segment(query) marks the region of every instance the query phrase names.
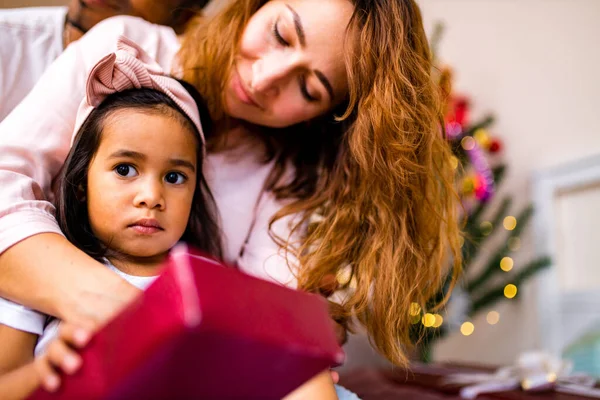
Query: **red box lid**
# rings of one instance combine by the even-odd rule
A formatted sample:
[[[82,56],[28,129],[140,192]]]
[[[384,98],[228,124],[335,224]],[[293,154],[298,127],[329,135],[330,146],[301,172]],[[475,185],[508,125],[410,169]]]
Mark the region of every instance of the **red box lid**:
[[[316,374],[343,361],[344,355],[337,342],[326,301],[318,296],[297,291],[249,276],[233,268],[229,268],[182,245],[173,249],[161,276],[134,302],[98,332],[81,352],[83,363],[81,370],[73,376],[65,376],[57,394],[38,390],[31,399],[126,399],[213,398],[280,399]]]

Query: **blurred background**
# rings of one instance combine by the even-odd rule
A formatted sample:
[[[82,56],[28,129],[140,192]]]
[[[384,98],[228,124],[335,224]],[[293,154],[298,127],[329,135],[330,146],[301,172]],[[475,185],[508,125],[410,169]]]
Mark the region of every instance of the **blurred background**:
[[[426,28],[432,33],[437,22],[442,22],[445,28],[437,48],[439,63],[453,70],[455,92],[469,98],[474,121],[491,112],[496,121],[487,129],[505,145],[500,158],[507,167],[505,176],[485,213],[491,217],[505,195],[512,195],[514,211],[533,203],[536,211],[522,235],[520,248],[512,253],[515,271],[537,256],[549,255],[553,261],[549,268],[541,271],[518,288],[518,295],[512,299],[501,300],[478,313],[471,320],[475,330],[468,336],[454,331],[435,346],[434,359],[491,364],[510,364],[522,351],[541,349],[560,354],[567,352],[582,336],[593,335],[600,303],[595,295],[600,290],[600,250],[598,229],[600,225],[600,79],[596,65],[600,60],[600,48],[595,43],[600,34],[600,1],[586,0],[420,0]],[[494,243],[488,242],[479,249],[479,259],[489,259],[495,252]],[[500,319],[493,325],[488,322],[488,311],[497,311]],[[477,262],[469,269],[475,269],[486,266],[484,260],[479,266]],[[500,233],[498,240],[505,240],[507,236]],[[596,347],[592,340],[590,350]]]
[[[600,219],[600,45],[600,2],[596,0],[418,0],[427,30],[435,43],[439,78],[448,90],[448,127],[453,129],[458,164],[464,167],[462,190],[469,213],[477,212],[469,224],[467,275],[446,309],[430,314],[419,305],[408,311],[415,317],[415,331],[429,338],[427,356],[414,355],[428,360],[497,365],[510,364],[524,351],[538,349],[574,359],[579,368],[600,375]],[[352,335],[347,345],[348,361],[344,368],[385,363],[370,348],[363,335]],[[1,0],[2,8],[65,5],[67,0]],[[206,13],[214,12],[225,1],[211,0]],[[535,268],[526,274],[521,273],[533,263]],[[533,206],[534,214],[528,215],[529,206]]]

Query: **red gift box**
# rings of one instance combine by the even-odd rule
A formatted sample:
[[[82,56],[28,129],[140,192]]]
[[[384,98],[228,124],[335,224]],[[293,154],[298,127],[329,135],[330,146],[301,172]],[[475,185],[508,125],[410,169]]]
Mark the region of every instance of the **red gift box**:
[[[98,332],[81,352],[83,363],[81,370],[73,376],[65,376],[59,391],[52,394],[39,389],[31,399],[174,399],[209,398],[280,399],[316,374],[343,361],[344,355],[338,344],[325,300],[318,296],[297,291],[249,276],[192,251],[184,244],[173,249],[161,276],[134,302]]]

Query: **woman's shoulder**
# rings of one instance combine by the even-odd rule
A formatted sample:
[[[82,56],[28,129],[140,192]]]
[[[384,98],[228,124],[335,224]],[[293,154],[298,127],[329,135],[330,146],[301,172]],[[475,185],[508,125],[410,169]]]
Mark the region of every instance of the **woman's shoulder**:
[[[149,35],[157,37],[161,37],[176,38],[176,35],[172,28],[151,23],[139,17],[121,15],[119,16],[114,16],[101,21],[89,30],[88,34],[92,34],[95,32],[101,32],[105,34],[119,35],[120,34],[134,36],[135,38],[144,39]]]

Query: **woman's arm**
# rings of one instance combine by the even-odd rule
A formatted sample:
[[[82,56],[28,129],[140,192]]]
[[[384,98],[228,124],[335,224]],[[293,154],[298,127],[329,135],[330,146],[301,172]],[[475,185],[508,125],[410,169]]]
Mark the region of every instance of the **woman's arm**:
[[[111,317],[134,298],[140,291],[74,246],[61,235],[47,233],[33,236],[11,247],[0,256],[0,285],[2,296],[83,327],[93,330]]]
[[[65,51],[48,69],[27,97],[0,124],[0,221],[0,295],[67,320],[85,324],[86,320],[102,320],[112,313],[102,312],[102,303],[106,301],[107,307],[122,303],[130,299],[136,291],[78,250],[62,237],[54,216],[54,209],[51,203],[53,185],[69,149],[76,113],[83,96],[88,72],[98,60],[114,50],[118,36],[122,34],[137,42],[164,67],[169,68],[177,47],[175,34],[168,28],[160,27],[131,16],[107,19],[99,24],[80,40],[70,45]],[[96,316],[93,312],[97,307],[101,307]]]

